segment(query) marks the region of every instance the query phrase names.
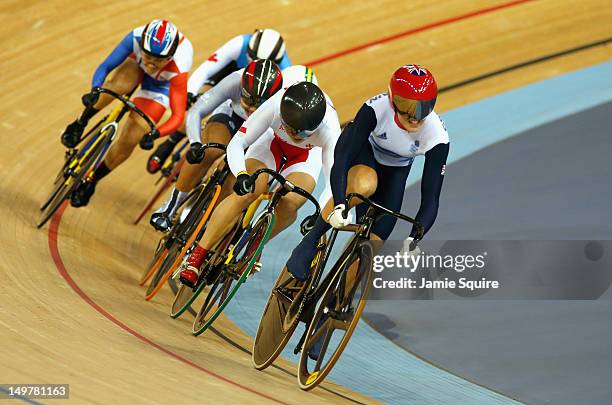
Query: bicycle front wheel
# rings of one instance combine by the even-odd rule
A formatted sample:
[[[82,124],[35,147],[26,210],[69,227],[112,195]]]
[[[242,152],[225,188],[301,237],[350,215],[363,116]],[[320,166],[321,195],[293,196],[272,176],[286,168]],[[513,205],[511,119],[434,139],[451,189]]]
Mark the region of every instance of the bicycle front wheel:
[[[320,241],[317,253],[311,267],[309,280],[301,283],[291,276],[286,267],[280,273],[269,297],[257,330],[252,352],[252,363],[256,369],[262,370],[271,365],[280,354],[290,339],[298,324],[299,319],[305,303],[304,293],[311,288],[314,273],[319,270],[326,247],[326,238],[324,235]]]
[[[81,158],[81,154],[77,154],[72,157],[70,163],[64,165],[61,170],[62,171],[56,178],[55,186],[48,201],[42,207],[41,215],[37,224],[37,228],[44,226],[62,204],[70,195],[73,190],[87,174],[90,169],[111,139],[112,134],[106,134],[104,139],[97,143],[94,149],[86,155],[77,172],[64,176],[64,172],[73,160]]]
[[[252,363],[256,369],[262,370],[270,366],[282,351],[291,337],[297,325],[297,322],[286,330],[283,327],[283,321],[292,302],[293,297],[298,297],[304,284],[297,281],[291,276],[286,267],[284,267],[277,280],[268,299],[267,304],[262,315],[254,342],[252,353]]]
[[[209,291],[203,304],[194,321],[193,328],[193,334],[197,336],[207,330],[230,302],[249,275],[257,259],[261,253],[270,235],[274,221],[274,216],[270,213],[265,213],[241,239],[236,245],[233,255],[240,257],[231,265],[220,264],[223,268]]]
[[[374,248],[369,240],[359,241],[346,261],[340,265],[333,279],[326,289],[306,332],[306,339],[302,347],[298,368],[298,382],[301,389],[310,390],[322,382],[332,369],[348,343],[365,307],[372,280],[372,264],[374,253]],[[337,330],[339,334],[334,335]]]

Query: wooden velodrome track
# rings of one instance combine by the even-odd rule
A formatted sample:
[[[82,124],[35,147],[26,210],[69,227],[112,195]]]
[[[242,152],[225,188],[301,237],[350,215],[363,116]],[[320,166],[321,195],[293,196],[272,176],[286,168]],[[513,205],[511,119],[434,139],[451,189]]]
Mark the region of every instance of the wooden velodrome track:
[[[64,156],[58,135],[80,110],[79,98],[88,88],[93,70],[128,31],[154,17],[171,18],[191,40],[195,49],[194,68],[227,39],[258,27],[274,27],[284,34],[293,63],[312,63],[322,88],[331,96],[343,120],[350,119],[364,99],[384,90],[390,73],[399,65],[416,62],[431,68],[441,87],[611,37],[612,10],[609,0],[561,1],[332,1],[184,1],[173,4],[156,0],[115,2],[50,0],[5,0],[0,3],[1,36],[0,111],[0,242],[0,343],[2,348],[1,383],[70,383],[72,400],[87,403],[237,402],[262,403],[376,402],[348,389],[329,383],[307,394],[298,390],[295,378],[277,367],[259,373],[251,367],[250,356],[238,347],[251,349],[251,339],[223,317],[215,325],[218,333],[208,332],[197,339],[190,336],[190,319],[172,320],[167,316],[171,293],[167,289],[151,303],[145,302],[136,281],[152,251],[157,236],[145,221],[135,228],[131,222],[153,190],[153,178],[144,172],[145,152],[138,150],[128,162],[102,183],[88,208],[68,210],[40,231],[35,228],[39,207]],[[442,93],[436,110],[443,111],[528,83],[611,59],[610,46],[603,44],[517,69]],[[280,361],[281,368],[293,373],[296,365]]]

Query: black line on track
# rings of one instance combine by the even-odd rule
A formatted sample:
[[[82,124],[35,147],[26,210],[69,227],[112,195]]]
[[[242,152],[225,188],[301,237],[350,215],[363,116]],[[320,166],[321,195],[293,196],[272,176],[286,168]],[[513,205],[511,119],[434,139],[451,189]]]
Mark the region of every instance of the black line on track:
[[[235,348],[250,356],[252,355],[252,352],[231,339],[213,326],[212,325],[209,329],[217,336]],[[366,405],[366,404],[355,399],[349,397],[345,395],[333,390],[323,386],[319,385],[318,388],[328,392],[353,403],[362,405]],[[297,378],[297,375],[286,369],[282,367],[275,364],[273,364],[269,367],[272,367],[284,373],[293,377]],[[178,290],[176,283],[173,279],[169,279],[168,283],[174,295]],[[190,307],[186,310],[195,317],[198,314]]]
[[[606,44],[612,41],[612,36],[604,39],[576,47],[557,52],[516,64],[484,74],[458,82],[441,88],[440,93],[452,90],[480,81],[505,73],[525,67],[574,53]]]
[[[493,71],[457,82],[440,88],[438,93],[442,93],[466,86],[487,79],[532,65],[582,51],[592,48],[605,45],[612,42],[612,36],[604,39],[600,40],[576,47],[543,56]],[[341,124],[343,128],[350,121],[347,121]]]

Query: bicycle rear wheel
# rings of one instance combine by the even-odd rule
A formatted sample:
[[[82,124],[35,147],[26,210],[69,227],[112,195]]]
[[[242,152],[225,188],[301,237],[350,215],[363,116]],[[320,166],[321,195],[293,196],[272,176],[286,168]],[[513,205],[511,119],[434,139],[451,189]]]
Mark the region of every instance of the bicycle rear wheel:
[[[359,241],[349,257],[338,269],[332,281],[328,286],[306,332],[306,339],[302,347],[298,368],[298,382],[301,389],[310,390],[322,382],[329,373],[339,358],[348,343],[365,307],[372,279],[372,265],[374,250],[370,240]],[[309,354],[311,350],[319,355],[314,360]],[[343,332],[342,336],[333,336],[335,331]]]
[[[37,228],[44,226],[62,204],[69,196],[73,190],[87,174],[94,163],[104,149],[107,143],[109,143],[113,135],[107,133],[102,140],[97,143],[92,151],[88,153],[81,165],[77,173],[70,173],[65,177],[64,172],[74,159],[79,159],[81,154],[75,154],[68,163],[65,163],[60,172],[56,178],[56,186],[52,192],[51,198],[43,206],[40,218],[37,224]]]
[[[312,276],[320,264],[326,245],[326,240],[324,235],[311,268],[311,278],[305,283],[299,282],[291,276],[286,267],[281,271],[271,292],[261,318],[254,342],[252,353],[252,363],[256,369],[262,370],[271,365],[280,354],[290,339],[299,322],[298,321],[304,304],[303,299],[304,293],[309,290],[312,280]]]
[[[247,233],[236,245],[234,253],[235,257],[241,255],[239,259],[232,264],[227,265],[223,263],[219,265],[224,266],[207,295],[203,304],[194,321],[193,328],[193,334],[197,336],[206,331],[223,311],[235,295],[246,279],[249,275],[257,259],[261,253],[269,237],[274,221],[274,216],[269,213],[264,213]],[[246,237],[244,241],[242,239]]]

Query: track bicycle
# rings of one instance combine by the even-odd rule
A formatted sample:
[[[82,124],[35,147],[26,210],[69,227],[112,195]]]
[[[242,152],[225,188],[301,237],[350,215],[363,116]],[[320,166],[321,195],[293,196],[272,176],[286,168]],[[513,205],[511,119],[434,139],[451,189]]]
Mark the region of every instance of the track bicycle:
[[[101,163],[117,133],[119,123],[127,112],[131,111],[142,117],[153,132],[156,128],[155,123],[129,99],[130,93],[125,97],[110,90],[98,87],[93,90],[99,94],[107,94],[121,102],[110,113],[95,124],[82,138],[78,145],[85,145],[80,149],[76,148],[69,148],[65,153],[65,162],[55,178],[51,192],[40,208],[41,212],[37,227],[41,229],[77,187],[92,174],[94,169]]]
[[[372,268],[373,258],[379,246],[370,240],[371,228],[377,220],[386,215],[390,215],[416,225],[416,235],[410,246],[411,251],[423,237],[424,228],[412,218],[386,208],[357,193],[347,195],[346,207],[350,207],[351,200],[356,198],[369,206],[364,216],[355,224],[350,224],[340,229],[333,229],[328,240],[325,234],[319,241],[308,279],[304,282],[295,279],[285,266],[277,279],[269,297],[257,330],[252,353],[252,361],[255,368],[261,370],[272,364],[285,347],[300,321],[306,324],[305,330],[294,350],[295,355],[300,353],[297,377],[300,388],[310,390],[322,382],[336,363],[348,342],[365,307],[372,280]],[[354,233],[339,258],[323,278],[323,272],[339,231],[345,231]],[[333,336],[337,330],[342,336]]]

